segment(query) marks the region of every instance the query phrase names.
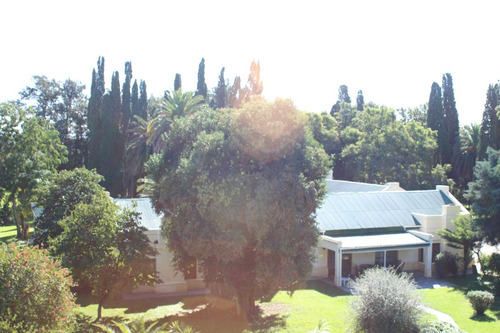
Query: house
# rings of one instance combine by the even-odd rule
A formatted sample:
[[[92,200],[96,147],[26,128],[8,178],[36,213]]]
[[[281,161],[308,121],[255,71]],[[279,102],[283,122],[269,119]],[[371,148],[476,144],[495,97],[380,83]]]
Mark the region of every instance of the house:
[[[437,230],[445,228],[454,229],[451,221],[461,214],[470,214],[449,191],[449,186],[436,186],[436,190],[406,191],[399,187],[399,183],[389,183],[385,185],[377,185],[331,180],[327,180],[327,194],[324,202],[315,214],[321,233],[320,242],[317,252],[317,259],[313,267],[312,276],[333,278],[336,285],[341,286],[349,277],[360,273],[364,269],[373,265],[401,267],[405,270],[420,270],[427,277],[432,276],[432,262],[436,254],[443,251],[452,251],[437,234]]]

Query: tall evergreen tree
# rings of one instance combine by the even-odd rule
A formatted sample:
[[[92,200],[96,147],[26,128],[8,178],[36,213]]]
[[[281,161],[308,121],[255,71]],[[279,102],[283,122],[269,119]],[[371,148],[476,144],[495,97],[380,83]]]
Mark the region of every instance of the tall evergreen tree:
[[[176,73],[174,83],[174,91],[176,91],[180,89],[182,89],[182,84],[181,75],[178,73]]]
[[[262,94],[263,88],[263,83],[260,79],[260,62],[258,62],[252,61],[250,68],[250,72],[248,80],[248,83],[250,95],[258,95]]]
[[[195,96],[197,95],[201,95],[206,102],[207,98],[207,85],[205,81],[205,60],[203,57],[199,65],[198,76],[197,90]]]
[[[141,80],[140,85],[140,95],[138,103],[138,109],[139,113],[137,115],[142,118],[145,119],[147,118],[147,113],[148,101],[147,90],[145,81]]]
[[[342,103],[346,103],[350,104],[351,100],[348,93],[348,87],[345,85],[340,85],[338,89],[338,99],[336,103],[332,106],[330,113],[333,117],[334,116],[340,111]]]
[[[103,97],[105,89],[104,84],[104,58],[99,56],[97,64],[97,72],[94,68],[92,75],[91,91],[88,108],[88,128],[89,132],[88,145],[88,168],[91,169],[97,168],[99,160],[99,148],[103,138],[103,128],[101,118],[101,110],[103,102]]]
[[[132,113],[133,115],[137,115],[140,114],[139,105],[139,88],[137,82],[137,80],[135,80],[133,85],[132,88],[131,103]]]
[[[362,90],[359,90],[358,92],[356,102],[357,100],[357,109],[358,111],[362,111],[364,108],[364,98]]]
[[[230,107],[234,108],[238,108],[241,104],[241,80],[239,76],[236,76],[233,85],[230,87],[229,92],[228,103]]]
[[[435,82],[433,82],[429,99],[429,106],[427,116],[427,123],[428,127],[437,132],[437,139],[438,147],[435,159],[435,163],[444,165],[451,163],[451,148],[449,144],[447,130],[444,121],[443,103],[442,100],[441,87]]]
[[[132,71],[132,67],[131,62],[125,62],[125,80],[123,84],[122,93],[123,112],[122,115],[122,123],[123,133],[127,133],[129,123],[132,116],[131,103],[131,89]]]
[[[449,145],[451,149],[451,159],[449,163],[452,163],[453,168],[452,173],[453,178],[456,178],[455,170],[456,166],[451,162],[455,160],[455,156],[461,155],[460,146],[459,125],[458,112],[457,112],[454,94],[453,83],[451,74],[448,73],[444,74],[442,79],[443,99],[444,121],[445,126],[447,130],[448,135],[448,139]]]
[[[215,108],[217,109],[227,107],[227,89],[226,82],[224,76],[225,68],[223,67],[220,73],[219,78],[218,85],[215,92]]]
[[[480,141],[479,143],[478,160],[484,160],[487,156],[486,152],[488,147],[491,147],[496,150],[500,149],[500,121],[497,113],[495,109],[499,106],[499,84],[489,85],[482,122],[481,126]]]

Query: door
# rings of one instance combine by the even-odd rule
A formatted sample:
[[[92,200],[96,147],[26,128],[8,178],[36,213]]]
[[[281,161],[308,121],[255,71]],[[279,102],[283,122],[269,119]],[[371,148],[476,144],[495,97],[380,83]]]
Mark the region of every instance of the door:
[[[335,276],[335,251],[329,250],[328,249],[327,256],[328,275],[329,278],[334,278]]]
[[[352,258],[352,254],[343,254],[342,257],[342,277],[347,277],[351,275]]]

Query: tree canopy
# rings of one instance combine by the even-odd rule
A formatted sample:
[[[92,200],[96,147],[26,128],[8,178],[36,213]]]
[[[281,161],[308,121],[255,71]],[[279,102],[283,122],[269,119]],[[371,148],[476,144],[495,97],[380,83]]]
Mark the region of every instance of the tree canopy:
[[[172,125],[166,139],[166,148],[161,161],[150,174],[155,181],[152,200],[157,210],[165,215],[162,228],[177,269],[185,273],[191,268],[185,264],[197,258],[208,284],[222,284],[233,288],[243,311],[250,315],[255,311],[255,299],[262,295],[267,295],[279,289],[294,290],[310,273],[318,232],[313,215],[324,192],[322,182],[328,168],[328,157],[320,146],[304,128],[304,115],[297,112],[289,100],[277,100],[270,104],[261,98],[254,98],[238,110],[208,111],[179,119]]]

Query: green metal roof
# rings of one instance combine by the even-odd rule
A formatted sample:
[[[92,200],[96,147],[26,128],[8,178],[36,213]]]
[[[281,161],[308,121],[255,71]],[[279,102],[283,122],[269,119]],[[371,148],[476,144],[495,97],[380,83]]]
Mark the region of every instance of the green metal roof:
[[[328,193],[323,204],[317,211],[316,221],[322,231],[329,231],[387,228],[399,227],[404,228],[410,228],[420,226],[418,222],[413,215],[415,213],[427,215],[441,215],[443,205],[449,205],[454,203],[448,193],[438,190],[428,190],[424,191],[375,192],[349,193]]]
[[[136,212],[140,213],[140,225],[144,227],[148,230],[159,230],[161,227],[161,216],[155,213],[150,198],[119,199],[113,198],[114,202],[122,208],[126,207]],[[136,208],[133,207],[133,202],[137,203],[136,204]]]
[[[366,192],[379,191],[383,191],[389,186],[385,185],[382,185],[365,183],[339,180],[326,179],[326,187],[328,192],[334,192],[338,193],[343,192]]]

